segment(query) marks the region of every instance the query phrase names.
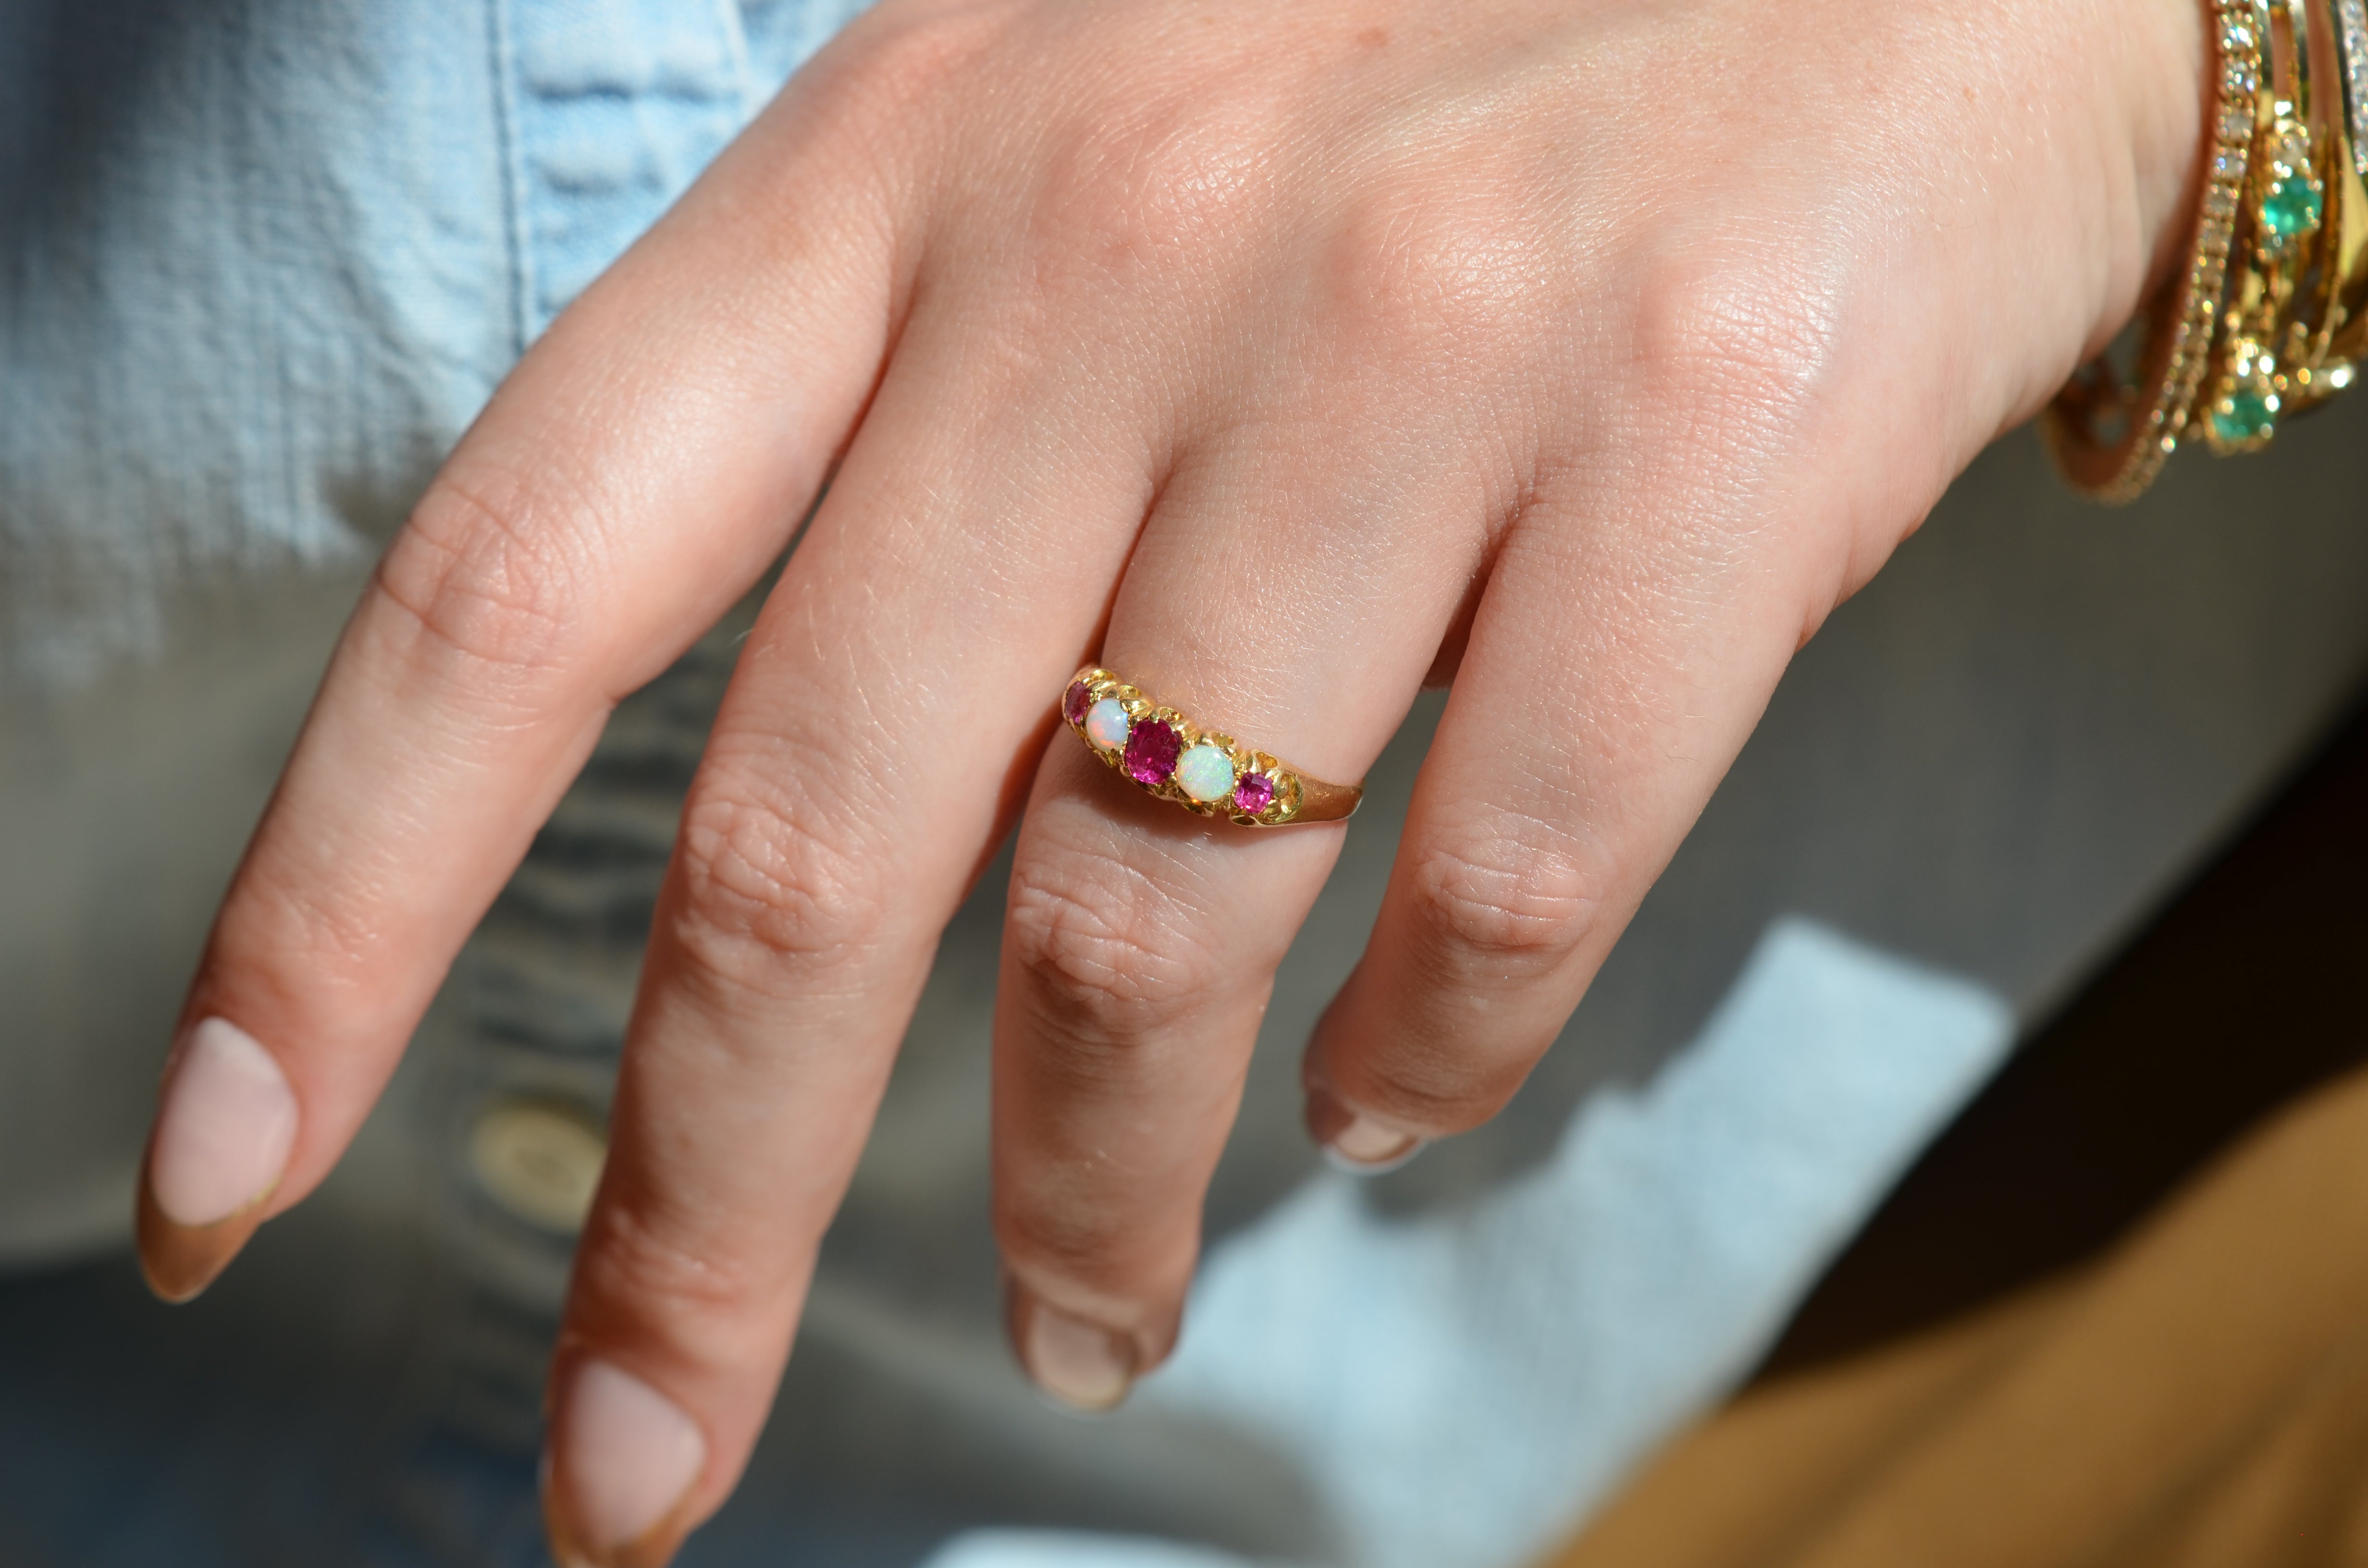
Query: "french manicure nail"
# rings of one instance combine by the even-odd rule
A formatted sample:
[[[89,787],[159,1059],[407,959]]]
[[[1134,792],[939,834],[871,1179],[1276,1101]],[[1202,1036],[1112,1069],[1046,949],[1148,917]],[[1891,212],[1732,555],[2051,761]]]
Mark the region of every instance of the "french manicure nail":
[[[1110,1411],[1125,1399],[1136,1373],[1136,1356],[1133,1339],[1045,1304],[1016,1282],[1012,1289],[1017,1346],[1024,1367],[1040,1388],[1064,1405],[1084,1413]]]
[[[1305,1112],[1306,1124],[1328,1163],[1340,1171],[1358,1176],[1377,1176],[1403,1166],[1425,1148],[1428,1141],[1416,1134],[1391,1128],[1349,1105],[1321,1085],[1308,1086]]]
[[[248,1033],[222,1018],[208,1018],[192,1028],[167,1084],[142,1175],[138,1230],[142,1264],[154,1290],[169,1301],[184,1301],[202,1290],[245,1244],[284,1172],[297,1131],[298,1110],[294,1094],[276,1060]]]
[[[704,1434],[689,1415],[646,1382],[604,1360],[580,1362],[564,1402],[544,1477],[544,1511],[552,1553],[567,1568],[657,1568],[670,1558],[682,1532],[681,1512],[706,1463]]]

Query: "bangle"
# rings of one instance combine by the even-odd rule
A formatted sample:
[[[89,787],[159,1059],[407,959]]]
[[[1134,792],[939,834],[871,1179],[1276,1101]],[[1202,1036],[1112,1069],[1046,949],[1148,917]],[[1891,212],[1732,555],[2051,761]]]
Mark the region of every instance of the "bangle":
[[[2301,359],[2294,368],[2282,417],[2312,408],[2353,383],[2356,362],[2368,353],[2368,0],[2333,0],[2329,6],[2313,7],[2308,45],[2315,64],[2311,97],[2314,128],[2321,142],[2321,166],[2328,192],[2328,207],[2318,256],[2318,295],[2305,305],[2316,321]],[[2331,62],[2330,71],[2317,70],[2317,62]]]
[[[2146,491],[2175,448],[2196,402],[2210,355],[2257,132],[2267,0],[2217,0],[2213,8],[2214,58],[2207,77],[2206,125],[2211,129],[2203,184],[2185,261],[2146,311],[2141,325],[2135,381],[2123,378],[2104,355],[2082,367],[2052,403],[2042,429],[2062,472],[2075,487],[2106,503],[2128,502]]]
[[[2282,413],[2301,403],[2317,373],[2314,350],[2325,320],[2327,266],[2321,266],[2328,202],[2317,130],[2314,88],[2332,85],[2333,72],[2317,80],[2314,68],[2328,57],[2311,47],[2309,17],[2302,0],[2266,0],[2263,68],[2256,79],[2257,137],[2246,201],[2203,407],[2203,434],[2214,453],[2226,455],[2260,450],[2272,439]],[[2321,278],[2321,288],[2305,292],[2305,279]]]

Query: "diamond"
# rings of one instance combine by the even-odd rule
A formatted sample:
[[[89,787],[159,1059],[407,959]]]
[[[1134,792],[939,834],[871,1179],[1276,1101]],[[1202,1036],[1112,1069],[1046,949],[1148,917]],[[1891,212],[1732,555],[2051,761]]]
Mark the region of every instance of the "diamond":
[[[1073,727],[1081,727],[1093,700],[1090,688],[1086,681],[1081,678],[1073,683],[1065,691],[1063,707],[1064,719]]]
[[[1127,745],[1130,740],[1131,722],[1124,704],[1115,698],[1105,698],[1092,704],[1085,718],[1086,733],[1091,744],[1105,750],[1114,750]]]
[[[1269,776],[1258,773],[1249,773],[1242,776],[1234,786],[1234,799],[1235,809],[1246,814],[1254,816],[1263,812],[1273,801],[1276,791],[1274,780]]]
[[[1182,743],[1175,728],[1161,720],[1150,720],[1133,727],[1126,739],[1121,769],[1138,783],[1154,787],[1165,781],[1175,771]]]

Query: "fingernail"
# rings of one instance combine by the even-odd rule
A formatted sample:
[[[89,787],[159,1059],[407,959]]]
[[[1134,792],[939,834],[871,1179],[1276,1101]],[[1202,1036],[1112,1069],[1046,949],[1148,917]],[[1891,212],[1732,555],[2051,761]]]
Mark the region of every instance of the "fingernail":
[[[542,1481],[545,1520],[552,1554],[566,1568],[658,1568],[670,1559],[685,1529],[682,1512],[706,1463],[704,1434],[691,1417],[645,1381],[602,1360],[591,1360],[579,1364],[564,1403]]]
[[[1016,1281],[1012,1287],[1013,1337],[1024,1368],[1041,1389],[1063,1404],[1084,1413],[1099,1413],[1114,1409],[1127,1395],[1137,1369],[1133,1340],[1042,1302]]]
[[[1428,1141],[1417,1135],[1389,1127],[1349,1106],[1322,1085],[1308,1086],[1304,1121],[1328,1163],[1340,1171],[1358,1176],[1377,1176],[1403,1166],[1425,1148]]]
[[[142,1183],[138,1231],[142,1264],[152,1288],[167,1301],[184,1301],[203,1290],[241,1249],[259,1222],[262,1208],[284,1173],[297,1128],[298,1109],[294,1094],[276,1060],[252,1036],[224,1019],[208,1018],[193,1028],[167,1084],[147,1154]]]

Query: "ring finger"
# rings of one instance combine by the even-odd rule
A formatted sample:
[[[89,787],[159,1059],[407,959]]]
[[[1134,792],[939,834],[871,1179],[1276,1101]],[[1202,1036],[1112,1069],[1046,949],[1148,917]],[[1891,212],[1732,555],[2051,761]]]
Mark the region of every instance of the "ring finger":
[[[1341,824],[1249,827],[1145,797],[1069,733],[1055,733],[1021,829],[1010,887],[996,1032],[996,1205],[1016,1348],[1041,1386],[1075,1406],[1105,1408],[1170,1349],[1198,1248],[1201,1199],[1230,1125],[1275,971],[1341,847]],[[1344,444],[1335,414],[1266,422],[1187,454],[1170,479],[1121,582],[1099,664],[1197,724],[1330,781],[1359,779],[1408,709],[1486,550],[1491,478],[1439,456],[1476,447],[1377,421]]]

